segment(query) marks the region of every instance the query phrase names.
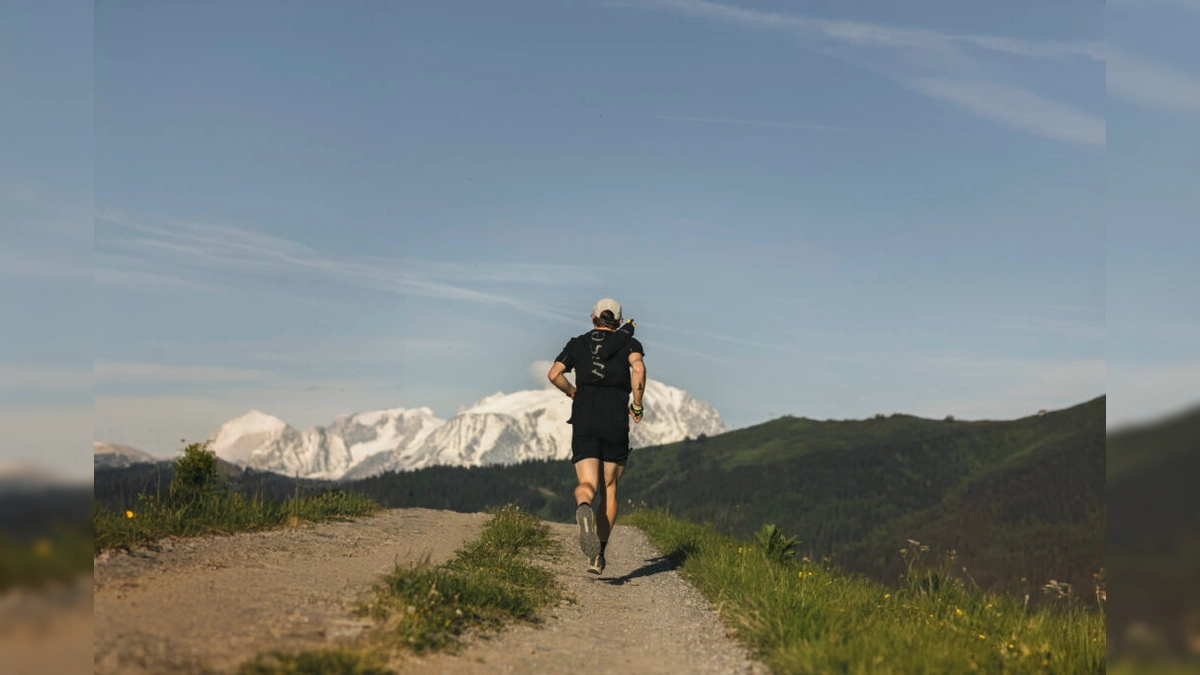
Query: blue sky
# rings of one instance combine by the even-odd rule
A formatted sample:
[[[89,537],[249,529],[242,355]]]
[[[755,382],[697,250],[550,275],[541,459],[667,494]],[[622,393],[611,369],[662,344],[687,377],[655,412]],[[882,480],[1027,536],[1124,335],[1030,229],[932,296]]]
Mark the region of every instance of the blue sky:
[[[30,223],[10,275],[25,282],[47,271],[34,261],[53,237],[37,227],[57,207],[84,214],[80,259],[93,264],[94,290],[77,298],[93,317],[94,437],[165,455],[253,407],[303,427],[357,410],[428,405],[444,417],[490,393],[539,386],[530,365],[553,358],[569,336],[586,329],[590,305],[603,295],[621,299],[646,345],[649,375],[715,405],[732,428],[787,415],[844,419],[898,411],[934,417],[1011,418],[1105,394],[1107,353],[1125,350],[1132,379],[1143,382],[1184,357],[1186,338],[1163,344],[1156,361],[1109,338],[1106,303],[1118,297],[1133,325],[1152,315],[1188,335],[1197,324],[1179,310],[1187,289],[1146,304],[1150,286],[1110,294],[1112,271],[1131,281],[1149,269],[1185,269],[1183,248],[1158,256],[1151,237],[1122,239],[1107,221],[1107,115],[1155,141],[1114,146],[1131,160],[1120,215],[1151,227],[1183,226],[1190,205],[1143,197],[1142,189],[1178,189],[1196,154],[1180,146],[1200,70],[1149,26],[1167,17],[1182,37],[1200,16],[1186,1],[1124,0],[1131,28],[1106,45],[1104,4],[1075,2],[1013,8],[1005,3],[792,3],[650,0],[621,2],[415,3],[110,3],[97,8],[92,32],[71,45],[94,55],[94,109],[65,111],[57,98],[28,108],[26,125],[54,139],[0,161],[8,217]],[[54,371],[66,382],[77,372],[42,334],[13,334],[12,371],[32,381]],[[35,29],[8,36],[48,71],[71,56],[43,46]],[[48,281],[22,300],[39,321],[53,294]],[[46,133],[93,111],[87,139]],[[39,411],[70,404],[50,387]],[[59,153],[87,161],[61,172]],[[1119,47],[1126,74],[1113,70],[1112,47]],[[68,99],[72,77],[63,77],[58,98]]]
[[[1115,136],[1108,155],[1107,347],[1109,384],[1108,417],[1110,427],[1143,421],[1200,403],[1200,361],[1195,350],[1200,341],[1200,273],[1195,260],[1200,247],[1200,196],[1194,186],[1200,171],[1200,59],[1195,48],[1195,36],[1200,33],[1200,3],[1193,0],[1119,0],[1109,3],[1108,119]]]
[[[49,2],[40,4],[0,3],[0,296],[0,446],[0,462],[32,462],[74,478],[85,478],[91,471],[85,452],[93,432],[92,331],[87,319],[92,314],[93,194],[92,23],[91,4]]]

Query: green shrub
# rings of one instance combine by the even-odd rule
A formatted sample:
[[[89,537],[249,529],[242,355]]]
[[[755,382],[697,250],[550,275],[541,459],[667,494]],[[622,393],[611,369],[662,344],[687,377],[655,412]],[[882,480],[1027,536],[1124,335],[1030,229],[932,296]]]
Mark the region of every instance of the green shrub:
[[[187,444],[184,449],[184,455],[175,462],[176,467],[174,477],[170,483],[169,494],[171,501],[176,504],[185,504],[197,501],[217,490],[217,457],[208,450],[208,442]]]
[[[795,554],[800,542],[797,537],[786,537],[782,531],[774,524],[764,525],[755,536],[764,556],[768,559],[782,565],[786,565],[795,561]]]

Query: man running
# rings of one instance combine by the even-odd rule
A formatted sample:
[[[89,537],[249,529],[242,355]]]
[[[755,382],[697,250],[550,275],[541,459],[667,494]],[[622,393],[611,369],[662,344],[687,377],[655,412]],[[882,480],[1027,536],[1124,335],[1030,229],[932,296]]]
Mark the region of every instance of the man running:
[[[572,451],[578,482],[575,492],[581,549],[589,561],[588,571],[599,575],[605,567],[605,549],[617,515],[618,505],[616,490],[630,451],[628,415],[637,424],[645,414],[642,402],[645,386],[644,348],[633,336],[635,325],[632,320],[622,325],[622,307],[615,299],[605,298],[596,303],[592,311],[593,330],[570,339],[548,372],[549,382],[573,399],[571,417],[567,422],[573,425]],[[576,371],[576,386],[570,385],[564,374]]]

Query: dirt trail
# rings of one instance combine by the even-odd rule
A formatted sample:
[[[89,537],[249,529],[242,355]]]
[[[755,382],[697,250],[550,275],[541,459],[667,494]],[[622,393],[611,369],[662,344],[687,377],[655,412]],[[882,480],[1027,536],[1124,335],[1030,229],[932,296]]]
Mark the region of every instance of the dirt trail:
[[[750,660],[744,649],[731,640],[707,600],[678,575],[638,529],[617,525],[607,548],[607,567],[600,577],[586,573],[575,526],[551,523],[552,532],[562,543],[565,555],[551,566],[571,599],[547,610],[541,627],[515,626],[489,638],[476,639],[458,655],[439,654],[423,658],[411,657],[399,670],[406,674],[443,673],[585,673],[589,675],[613,674],[702,673],[768,673],[766,666]]]
[[[111,555],[96,559],[94,603],[94,664],[96,673],[227,672],[254,655],[272,651],[321,648],[354,638],[368,627],[350,614],[354,603],[397,562],[442,561],[478,534],[488,515],[401,508],[353,523],[324,524],[267,532],[179,541],[161,551]],[[709,604],[664,561],[637,529],[618,526],[608,549],[608,568],[600,578],[586,573],[573,526],[551,523],[553,533],[562,542],[566,555],[550,565],[566,588],[568,600],[546,610],[541,626],[515,626],[489,637],[476,638],[457,655],[411,656],[394,665],[404,673],[630,673],[706,673],[767,672],[729,639]]]
[[[92,594],[88,592],[90,585],[85,576],[67,583],[56,584],[40,589],[12,589],[0,593],[0,671],[7,675],[73,675],[93,672],[87,651],[92,641],[93,619]]]
[[[459,547],[476,537],[489,516],[420,509],[393,510],[354,522],[329,523],[231,536],[179,540],[161,550],[97,557],[94,574],[94,673],[146,673],[228,671],[261,652],[318,648],[359,635],[367,626],[350,613],[354,603],[397,563],[412,563],[427,557],[434,563],[446,562]]]

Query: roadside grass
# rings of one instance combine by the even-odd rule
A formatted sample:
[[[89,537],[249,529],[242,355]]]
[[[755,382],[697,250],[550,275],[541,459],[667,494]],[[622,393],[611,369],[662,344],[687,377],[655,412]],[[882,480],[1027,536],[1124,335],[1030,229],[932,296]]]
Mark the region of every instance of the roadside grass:
[[[1200,674],[1200,660],[1194,656],[1189,657],[1177,654],[1151,652],[1147,654],[1125,654],[1114,659],[1109,665],[1108,673],[1115,675],[1195,675]]]
[[[552,573],[531,563],[535,557],[552,558],[562,553],[550,534],[549,527],[534,516],[510,504],[498,510],[482,530],[479,538],[458,551],[453,559],[442,565],[398,566],[375,587],[373,596],[358,609],[360,615],[372,618],[377,626],[356,647],[264,656],[241,666],[242,675],[317,673],[361,674],[390,672],[386,664],[396,653],[406,651],[421,654],[440,650],[453,651],[460,647],[463,636],[472,631],[494,631],[511,622],[536,623],[538,610],[560,599],[562,591]]]
[[[216,457],[207,450],[207,444],[195,443],[185,447],[184,455],[176,463],[176,471],[167,496],[162,498],[143,494],[138,495],[138,507],[123,511],[114,511],[93,502],[94,552],[109,549],[124,549],[153,542],[166,537],[186,537],[260,530],[307,521],[314,522],[349,519],[372,514],[382,507],[364,495],[336,490],[278,501],[247,498],[219,484]]]
[[[712,528],[676,520],[658,511],[636,511],[624,522],[638,527],[718,609],[725,624],[775,672],[910,673],[914,672],[1105,673],[1106,622],[1103,607],[1086,607],[1065,598],[1029,611],[1023,598],[974,592],[955,579],[911,563],[908,582],[895,589],[843,572],[830,565],[797,560],[791,555],[792,541],[766,529],[753,544],[718,535]]]
[[[302,521],[316,522],[351,519],[372,514],[380,509],[379,505],[363,495],[331,490],[321,494],[278,501],[248,499],[234,492],[216,492],[181,503],[139,495],[139,507],[119,513],[95,505],[93,519],[95,532],[94,551],[109,549],[124,549],[153,542],[168,537],[184,537],[252,531],[297,524]]]
[[[52,583],[71,579],[92,568],[92,532],[86,522],[80,526],[58,526],[41,536],[29,536],[13,537],[0,533],[0,592],[15,587],[37,588]]]

